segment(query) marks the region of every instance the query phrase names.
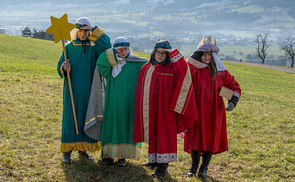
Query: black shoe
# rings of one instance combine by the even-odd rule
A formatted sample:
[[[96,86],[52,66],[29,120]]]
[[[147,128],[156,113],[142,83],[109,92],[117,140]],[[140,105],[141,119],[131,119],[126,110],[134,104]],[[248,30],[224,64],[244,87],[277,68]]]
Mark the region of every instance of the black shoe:
[[[207,175],[208,168],[211,158],[213,154],[212,152],[207,151],[203,151],[202,162],[198,175],[199,177],[203,177]]]
[[[208,167],[201,165],[198,175],[198,177],[205,177],[207,174]]]
[[[192,162],[191,166],[188,171],[187,175],[189,176],[187,177],[191,177],[196,176],[197,170],[199,165],[200,157],[200,150],[191,150],[191,154]]]
[[[192,164],[189,170],[188,171],[187,175],[189,176],[187,177],[191,177],[196,176],[196,173],[198,166],[196,166]]]
[[[162,178],[164,177],[168,167],[168,163],[161,163],[159,164],[158,165],[157,169],[154,173],[153,172],[151,176],[153,177]]]
[[[63,153],[62,162],[65,163],[71,163],[71,152],[73,151],[68,151],[70,152],[65,152]]]
[[[118,166],[122,167],[126,166],[126,160],[124,157],[123,159],[119,159],[117,163]]]
[[[151,174],[152,177],[163,178],[165,175],[166,171],[162,171],[157,169],[154,173]]]
[[[152,169],[158,166],[158,164],[156,163],[143,163],[142,166],[144,166],[148,167]]]
[[[94,158],[95,157],[88,155],[86,151],[78,151],[79,155],[79,158],[82,159],[90,160],[94,160]]]
[[[114,161],[112,158],[104,158],[106,159],[98,160],[97,162],[102,165],[113,165]]]

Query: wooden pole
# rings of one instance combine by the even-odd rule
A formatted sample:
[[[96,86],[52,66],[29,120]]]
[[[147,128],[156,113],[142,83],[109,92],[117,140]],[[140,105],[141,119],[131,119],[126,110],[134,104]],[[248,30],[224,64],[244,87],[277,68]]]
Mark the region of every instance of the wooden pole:
[[[70,92],[71,98],[72,108],[74,117],[76,132],[76,134],[79,134],[78,128],[76,115],[74,102],[72,90],[71,84],[70,73],[69,75],[69,70],[67,70],[67,75],[68,81]],[[64,52],[64,57],[66,62],[68,62],[67,56],[66,53],[64,39],[62,39],[63,48]]]

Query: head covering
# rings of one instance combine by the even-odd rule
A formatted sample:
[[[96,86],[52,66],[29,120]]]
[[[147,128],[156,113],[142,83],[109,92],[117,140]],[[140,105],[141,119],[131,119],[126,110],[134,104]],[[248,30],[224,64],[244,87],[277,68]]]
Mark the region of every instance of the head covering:
[[[218,54],[219,50],[220,49],[216,46],[211,44],[202,44],[204,45],[199,45],[197,48],[197,50],[208,50],[212,52],[213,53]]]
[[[76,26],[76,28],[74,28],[71,32],[71,38],[72,40],[76,40],[77,38],[77,32],[78,32],[80,28],[77,28],[80,25],[84,27],[91,28],[91,24],[89,19],[86,17],[81,17],[77,19],[75,24]]]
[[[172,48],[169,42],[165,40],[159,40],[155,45],[153,50],[151,54],[150,61],[151,62],[153,63],[151,64],[160,64],[156,61],[155,56],[155,52],[157,48],[169,49],[173,49]],[[163,66],[164,66],[170,63],[171,61],[170,57],[167,54],[166,59],[165,61],[161,63],[162,65]]]
[[[129,48],[129,52],[127,56],[124,58],[119,57],[117,54],[115,55],[118,61],[118,64],[113,66],[112,73],[112,74],[114,78],[120,73],[122,68],[126,63],[126,59],[132,57],[137,57],[138,59],[138,56],[132,53],[132,50],[130,46],[130,42],[128,41],[126,37],[117,37],[114,42],[113,47],[115,49],[121,48],[123,47],[127,47]]]
[[[197,48],[197,51],[207,50],[212,52],[212,55],[216,64],[217,71],[224,71],[228,69],[223,65],[223,64],[219,57],[217,55],[219,51],[219,49],[216,45],[216,39],[215,37],[213,43],[211,40],[211,36],[208,37],[206,41],[204,37],[204,36],[200,38],[200,42]]]
[[[131,46],[130,48],[130,43],[127,39],[126,37],[117,37],[114,42],[113,47],[116,49],[123,47],[128,47],[129,49],[129,55],[128,53],[127,57],[132,56],[137,56],[133,54],[132,51]],[[124,59],[117,56],[118,60]]]
[[[77,25],[78,24],[83,25],[87,25],[89,29],[90,27],[91,29],[91,24],[89,19],[86,17],[81,17],[79,18],[78,18],[75,24]]]
[[[125,47],[130,47],[130,42],[126,39],[128,38],[122,37],[117,37],[114,42],[113,46],[114,48]]]
[[[167,49],[172,49],[172,48],[169,42],[165,40],[159,40],[155,45],[154,49],[160,48]]]

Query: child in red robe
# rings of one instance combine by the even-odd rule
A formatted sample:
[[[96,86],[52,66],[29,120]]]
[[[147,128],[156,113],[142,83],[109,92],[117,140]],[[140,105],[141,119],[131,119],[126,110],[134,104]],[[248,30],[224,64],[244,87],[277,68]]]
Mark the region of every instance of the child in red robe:
[[[198,175],[199,177],[206,176],[209,164],[213,153],[214,155],[228,150],[228,146],[226,124],[226,115],[225,110],[232,111],[237,104],[241,94],[241,90],[239,85],[235,78],[231,75],[218,57],[217,54],[219,50],[216,46],[216,40],[214,45],[211,44],[211,38],[209,37],[206,43],[204,39],[203,39],[195,52],[189,57],[187,61],[190,67],[193,81],[195,96],[199,118],[199,122],[195,125],[188,129],[187,133],[185,133],[184,142],[184,149],[191,153],[192,163],[188,171],[188,176],[192,176],[196,175],[200,159],[201,152],[202,154],[202,163]],[[219,94],[220,90],[223,85],[234,91],[233,97],[229,100],[227,109],[225,107],[223,99]]]
[[[190,71],[188,65],[181,54],[177,49],[173,51],[168,41],[159,41],[155,46],[151,56],[150,61],[143,66],[139,74],[135,99],[135,116],[133,138],[133,142],[145,142],[149,144],[148,153],[149,159],[147,164],[142,164],[152,167],[157,167],[156,171],[151,176],[160,178],[164,176],[168,166],[168,163],[177,161],[177,134],[184,131],[197,122],[198,118],[195,101]]]

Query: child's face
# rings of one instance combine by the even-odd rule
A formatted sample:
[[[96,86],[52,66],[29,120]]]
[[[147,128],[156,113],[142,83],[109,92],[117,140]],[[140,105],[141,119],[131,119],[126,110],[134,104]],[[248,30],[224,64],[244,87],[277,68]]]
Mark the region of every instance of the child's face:
[[[211,63],[212,55],[210,54],[203,54],[201,58],[202,62],[206,64],[210,64]]]
[[[123,58],[124,58],[128,55],[129,51],[129,48],[127,47],[119,47],[121,48],[117,48],[116,50],[118,57]]]
[[[77,34],[77,35],[81,41],[83,41],[87,39],[90,34],[90,31],[88,30],[84,30],[80,29]]]
[[[165,61],[167,56],[167,52],[162,48],[159,48],[155,50],[155,60],[159,63],[161,63]]]

